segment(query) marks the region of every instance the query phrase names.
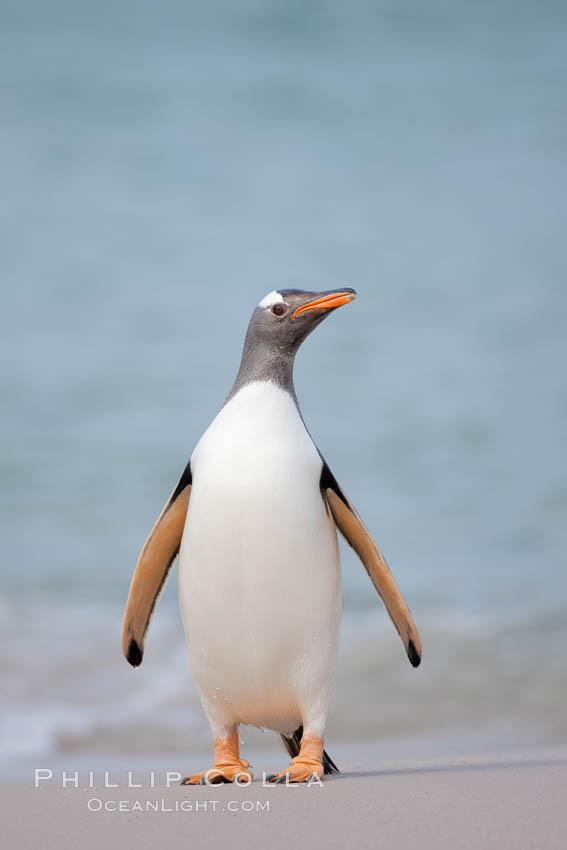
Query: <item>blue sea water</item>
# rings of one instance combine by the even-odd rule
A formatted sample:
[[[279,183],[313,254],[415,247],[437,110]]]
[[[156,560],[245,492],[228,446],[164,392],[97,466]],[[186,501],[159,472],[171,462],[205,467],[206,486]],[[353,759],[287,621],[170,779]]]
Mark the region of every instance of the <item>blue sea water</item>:
[[[344,548],[345,604],[342,652],[329,722],[329,738],[419,738],[456,734],[553,742],[566,738],[567,675],[563,649],[567,636],[566,162],[567,10],[561,2],[262,2],[84,2],[4,0],[0,7],[0,163],[1,394],[0,589],[2,735],[5,770],[22,758],[191,751],[208,733],[190,677],[173,576],[156,613],[143,667],[133,673],[119,650],[122,610],[139,548],[199,437],[221,405],[235,375],[249,312],[274,287],[356,288],[360,298],[325,322],[297,356],[296,387],[305,419],[324,456],[378,540],[414,612],[424,646],[423,666],[413,672],[359,562]]]

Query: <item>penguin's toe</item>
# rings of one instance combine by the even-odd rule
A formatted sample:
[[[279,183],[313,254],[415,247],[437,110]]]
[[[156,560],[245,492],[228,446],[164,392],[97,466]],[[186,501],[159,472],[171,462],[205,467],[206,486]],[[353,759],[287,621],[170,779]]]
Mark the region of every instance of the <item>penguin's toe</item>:
[[[198,774],[190,775],[182,779],[180,783],[181,786],[184,786],[200,784],[201,779],[204,774],[200,773]]]
[[[231,765],[225,765],[221,768],[214,767],[205,772],[197,773],[186,777],[179,783],[183,786],[188,785],[214,785],[235,783],[236,784],[249,784],[253,778],[253,773],[248,769],[248,762],[242,759],[242,762]]]
[[[300,761],[298,758],[293,760],[291,766],[285,770],[266,777],[266,781],[274,784],[297,783],[309,783],[322,780],[323,774],[323,768],[322,763],[318,763],[310,760]]]
[[[201,778],[200,783],[202,785],[210,785],[229,784],[232,780],[221,773],[215,773],[211,772],[209,776],[206,775]]]

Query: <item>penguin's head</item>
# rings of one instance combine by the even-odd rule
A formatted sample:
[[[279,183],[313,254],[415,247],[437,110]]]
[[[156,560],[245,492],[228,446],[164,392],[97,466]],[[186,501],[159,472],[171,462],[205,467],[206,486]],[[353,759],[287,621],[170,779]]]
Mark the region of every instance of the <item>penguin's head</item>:
[[[259,343],[279,353],[294,355],[303,341],[319,323],[338,307],[351,301],[356,297],[356,290],[349,288],[319,292],[305,291],[294,289],[273,291],[262,299],[252,314],[248,331],[250,342]]]

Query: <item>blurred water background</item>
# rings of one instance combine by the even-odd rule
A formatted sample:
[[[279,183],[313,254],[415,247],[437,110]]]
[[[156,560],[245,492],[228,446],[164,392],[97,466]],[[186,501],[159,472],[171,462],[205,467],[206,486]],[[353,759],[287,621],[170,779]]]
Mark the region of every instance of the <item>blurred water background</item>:
[[[246,0],[240,2],[3,0],[0,8],[1,190],[1,565],[0,606],[3,769],[64,757],[76,763],[109,753],[126,762],[135,755],[175,752],[187,762],[193,748],[207,746],[209,732],[190,676],[173,573],[152,625],[143,666],[134,672],[123,659],[119,642],[123,607],[139,549],[203,430],[217,412],[234,378],[249,314],[261,297],[274,288],[357,288],[359,299],[330,318],[308,341],[297,360],[296,385],[304,416],[321,450],[379,542],[414,612],[425,648],[422,667],[414,672],[358,560],[344,548],[345,606],[341,657],[328,726],[328,743],[456,738],[556,743],[567,734],[566,428],[566,162],[567,10],[563,2],[305,2]]]

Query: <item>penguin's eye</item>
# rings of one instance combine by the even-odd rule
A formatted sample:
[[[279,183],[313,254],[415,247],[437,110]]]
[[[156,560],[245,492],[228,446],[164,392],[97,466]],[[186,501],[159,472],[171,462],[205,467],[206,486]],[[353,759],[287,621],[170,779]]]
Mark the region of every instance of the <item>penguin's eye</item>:
[[[287,306],[282,303],[276,303],[270,308],[273,314],[278,317],[282,317],[287,311]]]

